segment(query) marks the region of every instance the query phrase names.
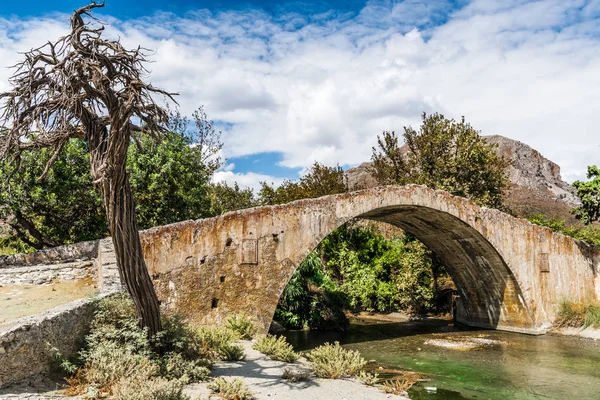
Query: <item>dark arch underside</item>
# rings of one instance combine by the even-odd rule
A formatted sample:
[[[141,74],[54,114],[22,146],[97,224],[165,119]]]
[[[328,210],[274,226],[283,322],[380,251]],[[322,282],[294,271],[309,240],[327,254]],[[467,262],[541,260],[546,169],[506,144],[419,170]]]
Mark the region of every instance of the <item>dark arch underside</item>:
[[[493,246],[476,230],[461,220],[447,213],[422,206],[403,205],[377,209],[366,213],[357,217],[392,224],[415,236],[434,252],[442,260],[458,289],[461,300],[461,310],[459,310],[459,320],[473,326],[493,328],[531,329],[534,325],[532,317],[525,303],[517,281],[504,261]]]

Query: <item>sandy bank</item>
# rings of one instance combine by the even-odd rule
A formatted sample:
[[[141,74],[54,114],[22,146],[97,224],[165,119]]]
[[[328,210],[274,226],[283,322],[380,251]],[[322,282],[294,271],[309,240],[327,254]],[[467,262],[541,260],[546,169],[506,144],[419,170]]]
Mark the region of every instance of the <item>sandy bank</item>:
[[[355,380],[349,379],[335,380],[315,378],[310,378],[306,381],[293,383],[281,378],[285,367],[291,367],[295,369],[306,369],[307,365],[304,360],[291,364],[271,360],[266,356],[251,348],[252,343],[244,340],[243,344],[246,354],[246,360],[239,362],[223,362],[216,364],[210,376],[236,377],[242,379],[254,393],[254,399],[259,400],[273,399],[292,400],[323,399],[330,400],[372,400],[395,399],[399,400],[408,399],[407,397],[386,394],[373,387],[366,386]],[[209,397],[210,393],[204,382],[187,386],[185,392],[193,398],[216,399],[218,397]]]

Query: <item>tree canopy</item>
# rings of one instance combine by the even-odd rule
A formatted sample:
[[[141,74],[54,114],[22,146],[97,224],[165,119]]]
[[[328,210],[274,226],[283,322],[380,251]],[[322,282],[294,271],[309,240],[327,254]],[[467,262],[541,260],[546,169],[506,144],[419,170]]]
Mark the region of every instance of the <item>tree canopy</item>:
[[[496,154],[494,145],[487,143],[472,126],[465,121],[464,117],[458,122],[453,119],[448,119],[437,113],[429,115],[423,113],[421,125],[418,130],[405,126],[403,136],[407,146],[405,151],[399,147],[399,139],[395,132],[385,131],[378,139],[378,148],[372,148],[373,173],[380,184],[421,184],[432,188],[445,190],[455,195],[469,198],[481,205],[496,208],[502,208],[502,192],[508,186],[507,168],[510,163]]]
[[[587,175],[588,181],[576,181],[573,184],[582,203],[582,205],[572,210],[577,219],[587,225],[600,219],[600,169],[596,166],[589,166],[588,168]]]
[[[284,204],[293,201],[301,199],[321,197],[322,196],[347,192],[348,188],[347,180],[343,170],[339,165],[331,167],[315,162],[307,170],[305,174],[297,181],[285,180],[280,186],[276,187],[265,182],[261,182],[261,188],[258,194],[257,202],[262,205]]]

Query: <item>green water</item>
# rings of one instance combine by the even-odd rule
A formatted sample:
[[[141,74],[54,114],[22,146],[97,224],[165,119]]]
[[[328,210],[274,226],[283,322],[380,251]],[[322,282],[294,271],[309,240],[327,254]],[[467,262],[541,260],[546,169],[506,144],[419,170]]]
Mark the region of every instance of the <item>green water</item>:
[[[300,350],[310,349],[328,341],[338,341],[345,347],[360,351],[363,356],[384,366],[429,374],[428,381],[413,386],[409,392],[411,399],[436,399],[521,400],[537,399],[600,400],[600,343],[591,340],[549,335],[533,336],[497,331],[457,328],[447,321],[437,320],[416,323],[412,322],[395,323],[379,321],[357,321],[353,322],[351,330],[345,333],[309,331],[296,331],[286,333],[288,341]],[[484,337],[502,342],[497,345],[476,350],[461,351],[425,344],[429,339],[445,339],[456,340],[465,337]],[[427,391],[424,387],[436,387],[436,392]]]

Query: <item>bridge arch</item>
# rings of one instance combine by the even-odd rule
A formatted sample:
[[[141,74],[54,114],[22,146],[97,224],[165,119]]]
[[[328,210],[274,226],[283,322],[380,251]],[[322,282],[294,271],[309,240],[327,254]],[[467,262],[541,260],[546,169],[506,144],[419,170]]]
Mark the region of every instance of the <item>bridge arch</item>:
[[[594,283],[597,275],[592,249],[582,243],[498,211],[480,207],[466,199],[420,186],[383,187],[313,199],[302,200],[287,204],[232,212],[216,218],[185,222],[152,229],[141,233],[145,257],[161,300],[186,315],[194,323],[220,322],[232,313],[244,312],[253,316],[260,322],[262,330],[268,329],[279,298],[296,268],[324,237],[351,219],[362,218],[390,223],[414,235],[441,258],[457,286],[462,300],[461,321],[473,326],[530,332],[542,330],[552,322],[558,302],[565,297],[575,301],[597,296]]]

